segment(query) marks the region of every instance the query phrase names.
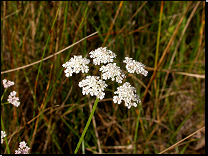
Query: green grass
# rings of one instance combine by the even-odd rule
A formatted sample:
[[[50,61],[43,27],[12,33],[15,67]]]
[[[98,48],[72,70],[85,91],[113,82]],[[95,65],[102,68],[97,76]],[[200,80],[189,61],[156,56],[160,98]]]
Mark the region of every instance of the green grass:
[[[66,79],[62,65],[75,55],[81,55],[89,58],[88,52],[104,45],[118,55],[114,61],[122,70],[126,71],[125,65],[122,61],[128,56],[146,65],[148,76],[127,73],[125,81],[130,82],[136,89],[143,103],[136,108],[127,109],[123,104],[114,104],[112,100],[113,93],[119,85],[115,83],[110,83],[104,100],[99,101],[94,114],[96,126],[91,122],[82,142],[77,153],[99,153],[98,141],[100,144],[102,153],[132,154],[159,153],[193,133],[205,125],[205,20],[205,2],[177,1],[166,1],[162,4],[161,2],[127,1],[122,2],[116,1],[99,1],[41,2],[20,1],[16,2],[10,1],[1,1],[1,72],[31,64],[55,53],[97,31],[98,33],[77,44],[61,53],[42,62],[23,69],[5,73],[1,73],[1,83],[4,78],[15,82],[15,85],[7,89],[2,102],[6,102],[9,92],[15,90],[18,94],[21,105],[17,108],[12,105],[1,105],[1,114],[5,130],[7,134],[7,140],[1,146],[1,154],[5,151],[8,142],[9,151],[5,153],[14,153],[20,141],[25,141],[31,149],[30,153],[35,154],[43,153],[52,154],[73,154],[75,150],[90,115],[89,103],[94,104],[96,97],[82,96],[82,91],[77,84],[84,78],[84,74],[76,74]],[[164,153],[204,153],[205,147],[194,149],[204,138],[204,133],[202,133],[202,139],[193,137],[188,138],[183,144],[167,151]],[[141,83],[147,86],[157,65],[167,47],[167,52],[160,65],[155,78],[150,84],[149,91],[145,96],[145,88]],[[91,64],[88,75],[99,75],[98,68]],[[3,85],[1,85],[1,96],[4,91]],[[177,26],[182,18],[182,22],[176,31]],[[176,73],[178,72],[188,73],[188,75]],[[168,47],[169,40],[174,38]],[[162,13],[159,11],[163,5]],[[161,70],[167,69],[169,73]],[[99,137],[95,136],[96,130]]]

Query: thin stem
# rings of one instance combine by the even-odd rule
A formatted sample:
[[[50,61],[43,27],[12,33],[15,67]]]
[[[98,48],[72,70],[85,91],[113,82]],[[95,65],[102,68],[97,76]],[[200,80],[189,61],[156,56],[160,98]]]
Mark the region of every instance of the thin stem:
[[[5,135],[5,141],[8,152],[9,155],[10,153],[10,152],[8,144],[7,137]],[[2,130],[5,131],[3,122],[2,115],[1,116],[1,122]]]
[[[1,105],[10,104],[9,102],[4,102],[6,103],[1,103]]]
[[[93,116],[99,100],[97,97],[96,100],[95,100],[93,108],[89,118],[85,127],[79,141],[75,150],[74,153],[75,155],[77,153],[83,139],[88,128]]]
[[[138,130],[139,126],[139,122],[140,116],[141,108],[139,108],[139,112],[137,118],[136,126],[134,140],[134,149],[133,154],[136,154],[137,149],[137,145],[136,141],[137,143]],[[141,106],[142,105],[138,106],[141,107]]]
[[[158,154],[161,154],[167,151],[168,150],[172,149],[173,148],[180,143],[192,136],[198,132],[205,128],[205,126],[201,128],[195,132],[191,134],[185,138],[176,143],[163,151]]]
[[[161,26],[162,19],[163,9],[163,3],[164,3],[162,0],[161,5],[160,13],[159,24],[158,29],[157,42],[156,49],[155,64],[155,69],[157,66],[158,59],[159,47],[160,40]]]
[[[2,101],[2,100],[7,89],[7,87],[4,91],[4,92],[1,98],[1,103]]]
[[[38,72],[36,79],[35,88],[35,98],[36,96],[36,89],[39,76],[40,71],[42,64],[43,60],[47,47],[48,44],[50,39],[51,33],[53,29],[55,23],[58,15],[58,13],[60,9],[62,3],[61,1],[58,9],[56,13],[56,15],[51,28],[48,36],[44,50],[41,60],[39,67]]]
[[[39,67],[38,72],[36,78],[34,91],[34,111],[35,109],[37,106],[36,91],[38,81],[39,75],[43,61],[44,56],[47,48],[48,46],[49,41],[51,36],[51,33],[55,24],[58,14],[59,11],[62,3],[61,1],[60,4],[56,13],[56,15],[51,27],[46,43],[43,53]],[[34,120],[32,123],[32,129],[33,135],[31,135],[30,138],[31,142],[30,143],[31,149],[32,151],[32,147],[34,139],[35,131],[33,130],[34,124]],[[33,119],[35,115],[35,110],[34,112],[33,110]],[[32,137],[33,136],[33,139]]]

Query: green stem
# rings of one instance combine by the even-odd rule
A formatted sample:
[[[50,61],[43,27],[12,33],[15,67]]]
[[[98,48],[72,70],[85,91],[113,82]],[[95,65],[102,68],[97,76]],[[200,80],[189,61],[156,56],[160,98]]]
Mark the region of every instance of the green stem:
[[[7,87],[4,91],[4,92],[1,98],[1,103],[2,101],[2,100],[7,89]]]
[[[139,108],[139,112],[137,118],[136,126],[134,140],[134,149],[133,154],[136,154],[137,148],[137,142],[136,144],[137,140],[138,132],[137,134],[139,126],[139,121],[141,108]]]
[[[39,76],[40,71],[42,64],[43,61],[42,61],[44,57],[46,50],[47,49],[51,34],[51,32],[50,32],[47,39],[43,54],[41,60],[39,67],[38,72],[36,79],[36,83],[35,88],[36,88]],[[50,31],[52,31],[56,21],[60,7],[61,7],[62,2],[61,1],[58,9],[56,13],[56,15],[51,28]],[[35,98],[36,96],[36,92],[35,93]],[[36,89],[34,90],[36,91]]]
[[[1,105],[10,104],[9,102],[4,102],[6,103],[1,103]]]
[[[95,100],[93,108],[89,118],[85,127],[79,141],[75,150],[74,153],[75,155],[77,153],[83,139],[88,128],[93,116],[99,100],[97,97],[96,100]]]
[[[8,154],[10,154],[10,150],[8,144],[7,137],[5,135],[5,141],[8,152]],[[1,122],[2,130],[5,131],[2,117],[1,115]]]
[[[163,2],[161,2],[160,16],[159,21],[159,25],[157,39],[156,51],[155,62],[155,69],[157,66],[158,59],[159,47],[160,40],[161,26],[162,19],[163,9]]]
[[[34,110],[35,110],[35,109],[38,105],[37,106],[36,93],[36,89],[38,81],[39,75],[41,68],[43,60],[46,50],[48,46],[49,41],[51,36],[51,33],[55,24],[58,14],[59,11],[62,3],[62,1],[61,1],[57,11],[56,14],[55,18],[52,24],[50,31],[51,31],[48,36],[45,47],[43,53],[39,67],[38,72],[36,78],[35,85],[34,94],[33,99],[34,97],[34,108],[33,106]],[[35,132],[33,130],[34,124],[34,120],[32,123],[32,130],[31,128],[32,132]],[[35,111],[33,111],[33,119],[35,115]],[[31,140],[32,136],[33,135],[31,135],[29,140]],[[34,133],[30,133],[32,134]]]

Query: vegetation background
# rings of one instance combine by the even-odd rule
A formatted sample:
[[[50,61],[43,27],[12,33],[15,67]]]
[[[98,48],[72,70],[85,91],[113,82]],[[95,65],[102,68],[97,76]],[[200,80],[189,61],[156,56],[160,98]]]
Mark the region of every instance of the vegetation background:
[[[12,90],[17,91],[21,105],[17,108],[12,105],[1,105],[1,111],[8,139],[11,153],[17,149],[20,141],[25,141],[31,149],[30,153],[37,154],[48,153],[52,154],[73,153],[88,119],[94,102],[95,97],[83,96],[81,90],[78,86],[78,82],[84,78],[84,74],[75,74],[71,77],[66,78],[61,65],[75,55],[81,55],[89,58],[88,53],[100,47],[106,47],[117,54],[115,61],[122,70],[126,71],[123,59],[127,56],[145,64],[148,71],[148,76],[126,73],[127,77],[124,81],[129,81],[136,89],[143,103],[136,108],[132,106],[130,110],[122,104],[118,105],[113,103],[112,96],[119,84],[113,83],[109,86],[104,99],[99,101],[93,118],[78,153],[109,153],[126,154],[159,153],[176,143],[181,142],[163,153],[205,153],[205,129],[201,129],[205,126],[205,2],[199,1],[167,1],[163,2],[131,1],[39,1],[1,1],[1,83],[4,78],[15,82],[15,85],[9,88],[3,100],[4,102]],[[98,33],[69,48],[61,53],[39,63],[13,71],[9,71],[35,62],[52,55],[91,34],[98,31]],[[98,67],[91,64],[89,74],[94,75],[99,75]],[[1,144],[1,153],[5,152],[6,145]],[[3,85],[1,85],[1,94],[4,90]],[[182,139],[192,134],[194,134],[186,139]]]

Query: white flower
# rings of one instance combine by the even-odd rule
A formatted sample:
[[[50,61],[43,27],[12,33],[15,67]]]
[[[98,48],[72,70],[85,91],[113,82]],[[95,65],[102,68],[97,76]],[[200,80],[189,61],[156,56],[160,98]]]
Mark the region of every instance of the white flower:
[[[9,94],[7,101],[17,107],[21,104],[20,103],[19,101],[18,103],[19,97],[15,97],[16,93],[16,91],[10,92],[10,96]]]
[[[116,66],[116,63],[110,63],[105,66],[104,64],[100,69],[101,72],[102,70],[102,75],[103,79],[104,79],[106,80],[111,78],[113,82],[115,79],[114,77],[116,77],[116,82],[121,83],[122,83],[123,78],[125,78],[125,74],[120,70],[120,67]]]
[[[132,58],[125,57],[125,60],[122,62],[126,63],[126,69],[127,69],[129,73],[134,73],[136,71],[137,74],[141,73],[142,74],[145,76],[147,76],[148,72],[149,71],[147,71],[142,67],[145,67],[145,65],[141,63],[134,60],[132,60]]]
[[[140,96],[134,93],[136,93],[136,89],[135,88],[131,86],[129,82],[125,82],[123,85],[117,88],[117,91],[114,92],[114,94],[118,94],[118,96],[114,96],[113,99],[114,103],[116,103],[120,104],[122,100],[125,102],[125,106],[129,109],[131,108],[131,106],[137,107],[137,104],[138,102],[141,103],[141,101],[139,97]]]
[[[62,66],[66,68],[66,70],[64,72],[66,73],[66,77],[72,76],[73,73],[77,73],[76,74],[80,72],[81,70],[83,74],[85,72],[86,74],[89,70],[89,67],[86,65],[89,64],[90,60],[86,58],[82,58],[81,54],[80,56],[74,56],[74,58],[72,58],[64,64]]]
[[[91,58],[93,58],[93,63],[96,65],[100,65],[100,63],[104,63],[105,64],[111,62],[113,62],[113,58],[117,57],[115,56],[117,55],[110,50],[107,50],[106,47],[101,47],[99,48],[94,51],[92,51],[89,53]]]
[[[15,84],[14,83],[14,82],[8,80],[8,83],[6,79],[5,80],[4,78],[3,83],[4,88],[7,88]]]
[[[15,150],[15,154],[21,154],[21,149],[19,147],[18,150]]]
[[[6,132],[5,131],[1,131],[1,144],[3,144],[3,139],[6,135]]]
[[[28,144],[24,142],[26,141],[23,141],[19,143],[19,147],[18,150],[15,150],[15,154],[30,154],[28,152],[30,148],[27,146],[25,145]]]
[[[100,99],[102,100],[104,98],[105,94],[103,91],[104,91],[104,90],[107,86],[108,85],[104,83],[106,82],[99,79],[101,77],[97,76],[87,76],[86,79],[83,80],[79,82],[79,87],[83,87],[82,91],[83,95],[88,95],[90,93],[91,96],[95,95],[96,96]]]
[[[25,141],[21,141],[23,142],[20,142],[19,146],[22,150],[25,146],[26,148],[26,144]]]

